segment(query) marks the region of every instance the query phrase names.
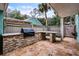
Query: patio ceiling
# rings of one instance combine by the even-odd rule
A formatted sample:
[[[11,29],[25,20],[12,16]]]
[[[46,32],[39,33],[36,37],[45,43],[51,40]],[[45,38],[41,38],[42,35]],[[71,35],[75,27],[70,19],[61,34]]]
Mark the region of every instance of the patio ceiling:
[[[59,16],[64,17],[72,15],[78,12],[79,10],[79,3],[49,3],[50,6],[56,11]]]
[[[3,10],[4,12],[5,14],[8,6],[8,3],[0,3],[0,10]]]

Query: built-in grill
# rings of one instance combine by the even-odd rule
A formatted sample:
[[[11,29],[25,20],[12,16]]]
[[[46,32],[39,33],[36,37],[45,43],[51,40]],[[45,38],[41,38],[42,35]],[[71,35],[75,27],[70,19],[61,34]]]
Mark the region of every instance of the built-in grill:
[[[34,36],[35,35],[35,31],[33,29],[29,28],[28,29],[26,28],[22,28],[21,30],[21,34],[22,33],[24,37],[30,36]]]

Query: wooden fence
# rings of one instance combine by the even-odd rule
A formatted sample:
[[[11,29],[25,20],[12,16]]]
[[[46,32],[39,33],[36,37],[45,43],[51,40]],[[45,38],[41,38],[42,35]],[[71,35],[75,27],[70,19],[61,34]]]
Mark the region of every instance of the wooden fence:
[[[4,33],[19,33],[21,30],[21,28],[32,28],[36,31],[42,31],[47,30],[47,28],[43,26],[35,26],[31,27],[33,26],[28,22],[18,20],[14,19],[6,19],[5,21],[5,25],[6,25],[4,29]],[[73,37],[72,32],[74,32],[74,25],[64,25],[64,36]],[[58,32],[58,34],[56,35],[60,36],[60,27],[56,26],[49,26],[48,28],[49,30],[54,32]]]

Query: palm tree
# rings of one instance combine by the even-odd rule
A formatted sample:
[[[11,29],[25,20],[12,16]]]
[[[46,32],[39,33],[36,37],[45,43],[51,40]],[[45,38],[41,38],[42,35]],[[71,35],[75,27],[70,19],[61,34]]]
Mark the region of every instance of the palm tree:
[[[47,13],[49,9],[50,11],[50,7],[46,4],[48,3],[42,3],[38,5],[39,11],[42,13],[44,13],[45,17],[46,22],[45,20],[46,24],[46,28],[48,26],[47,19]]]

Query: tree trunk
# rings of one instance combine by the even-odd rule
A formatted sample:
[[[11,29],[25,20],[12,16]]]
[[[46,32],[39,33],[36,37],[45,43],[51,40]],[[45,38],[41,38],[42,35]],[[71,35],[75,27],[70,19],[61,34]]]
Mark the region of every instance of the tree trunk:
[[[47,15],[45,11],[45,15],[46,25],[45,23],[46,27],[48,26]]]

